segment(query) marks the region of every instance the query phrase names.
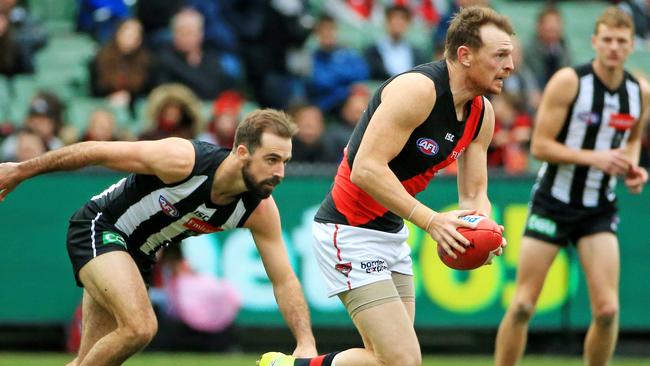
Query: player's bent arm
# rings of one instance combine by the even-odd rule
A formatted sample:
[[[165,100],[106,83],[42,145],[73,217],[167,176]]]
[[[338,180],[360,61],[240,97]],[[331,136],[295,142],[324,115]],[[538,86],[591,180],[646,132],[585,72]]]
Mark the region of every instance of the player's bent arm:
[[[552,163],[563,164],[593,165],[593,151],[587,150],[572,149],[557,141],[556,138],[560,131],[568,114],[570,106],[577,94],[579,85],[577,75],[572,68],[563,68],[550,79],[544,91],[536,119],[531,142],[531,153],[535,158]]]
[[[639,121],[636,123],[631,132],[628,140],[623,151],[630,160],[633,166],[637,166],[639,162],[641,147],[641,137],[646,124],[650,119],[650,87],[644,78],[638,78],[641,90],[642,104],[641,102],[642,108]]]
[[[351,181],[389,210],[402,217],[406,218],[418,201],[407,192],[393,172],[389,168],[388,163],[402,150],[413,130],[423,123],[432,110],[436,100],[434,84],[430,79],[420,73],[408,73],[396,78],[383,89],[381,97],[382,102],[373,115],[366,130],[354,160],[351,173]],[[418,222],[413,222],[423,229],[431,211],[426,214],[418,215],[424,217]]]
[[[638,166],[639,157],[641,148],[640,137],[650,117],[650,94],[647,82],[643,79],[639,77],[642,97],[642,109],[640,119],[636,124],[631,132],[627,143],[623,151],[630,163],[630,167],[625,173],[625,184],[631,193],[636,194],[640,194],[643,190],[644,186],[648,180],[648,173],[645,168]]]
[[[156,175],[164,182],[168,184],[185,179],[190,173],[194,165],[195,155],[193,146],[190,141],[179,138],[168,138],[163,140],[151,141],[125,142],[121,141],[111,142],[83,142],[61,148],[24,162],[19,165],[20,172],[27,178],[52,171],[73,170],[92,165],[97,165],[120,171],[135,173]]]
[[[287,324],[297,341],[297,350],[304,350],[300,357],[316,357],[315,341],[312,333],[308,307],[303,295],[301,286],[290,264],[284,243],[282,238],[280,218],[278,210],[273,198],[269,197],[261,202],[251,215],[244,226],[250,229],[264,265],[267,274],[273,286],[274,294],[280,310]]]
[[[491,204],[487,195],[488,178],[487,165],[487,151],[493,135],[495,120],[494,112],[491,103],[484,97],[485,105],[485,111],[482,125],[477,138],[473,141],[469,145],[458,161],[459,166],[458,173],[458,179],[459,207],[462,209],[476,209],[482,214],[489,216],[491,211]]]

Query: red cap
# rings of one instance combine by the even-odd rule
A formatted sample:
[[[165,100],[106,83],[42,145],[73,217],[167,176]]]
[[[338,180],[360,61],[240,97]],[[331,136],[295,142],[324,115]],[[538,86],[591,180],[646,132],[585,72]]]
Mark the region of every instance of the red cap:
[[[245,100],[243,96],[239,92],[231,90],[228,90],[223,92],[214,100],[212,109],[213,115],[230,114],[239,114]]]

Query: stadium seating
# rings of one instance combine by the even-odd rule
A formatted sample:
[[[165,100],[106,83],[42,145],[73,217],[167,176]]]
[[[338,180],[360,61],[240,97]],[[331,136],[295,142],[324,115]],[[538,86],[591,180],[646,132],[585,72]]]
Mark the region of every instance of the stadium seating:
[[[74,33],[74,28],[77,5],[77,0],[27,0],[28,9],[35,17],[44,21],[50,33],[50,40],[47,46],[36,54],[35,61],[37,71],[36,75],[21,75],[9,80],[5,78],[0,79],[0,118],[12,120],[15,124],[21,124],[26,112],[27,103],[38,89],[47,89],[55,91],[69,107],[68,120],[78,127],[86,122],[89,112],[95,107],[104,105],[103,100],[90,98],[87,63],[97,50],[97,43],[85,34]],[[566,24],[567,41],[573,52],[573,61],[584,62],[593,57],[590,40],[593,29],[593,21],[608,3],[603,1],[564,1],[558,3]],[[536,16],[545,3],[540,1],[491,0],[492,5],[499,11],[509,16],[515,27],[518,37],[525,43],[534,33]],[[342,42],[361,50],[372,43],[377,34],[382,34],[384,30],[373,27],[360,31],[349,26],[340,25],[340,37]],[[126,110],[117,109],[118,123],[138,135],[145,123],[146,100],[136,103],[136,117],[132,118]],[[631,56],[627,67],[632,71],[639,71],[646,75],[650,75],[650,50],[638,50]],[[409,39],[420,47],[431,50],[431,33],[423,24],[416,22],[408,34]],[[311,12],[317,16],[322,13],[324,0],[309,0],[308,5]],[[210,106],[207,102],[203,109],[205,119],[210,117]],[[380,84],[376,80],[365,83],[373,90]],[[250,102],[244,107],[251,109],[257,104]]]
[[[75,26],[78,0],[28,0],[27,5],[31,14],[37,18],[43,20],[45,23],[46,28],[50,34],[67,34],[75,30]]]
[[[17,125],[21,125],[27,112],[27,107],[31,98],[38,89],[36,79],[33,75],[18,75],[11,78],[10,86],[12,93],[11,108],[11,120]]]

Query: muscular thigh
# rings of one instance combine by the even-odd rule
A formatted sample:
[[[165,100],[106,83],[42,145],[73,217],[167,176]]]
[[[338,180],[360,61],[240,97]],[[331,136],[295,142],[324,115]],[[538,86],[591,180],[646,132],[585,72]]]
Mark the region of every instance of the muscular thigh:
[[[352,320],[364,339],[369,345],[376,357],[382,360],[392,360],[396,359],[396,355],[407,354],[420,354],[419,344],[413,326],[412,321],[402,301],[396,299],[393,301],[387,302],[380,305],[362,310]]]
[[[413,275],[407,275],[397,272],[393,272],[391,275],[393,283],[397,290],[399,296],[413,324],[415,317],[415,292],[413,280]]]
[[[86,264],[79,272],[79,277],[84,286],[86,292],[102,307],[114,317],[119,326],[131,321],[155,321],[155,316],[149,300],[145,284],[135,263],[127,252],[119,251],[113,251],[97,257]]]
[[[581,263],[584,271],[592,302],[596,304],[606,302],[617,301],[619,281],[619,269],[620,263],[618,239],[614,234],[607,232],[603,232],[583,237],[579,240],[577,248]]]
[[[517,287],[517,296],[522,300],[535,303],[541,291],[548,271],[560,248],[560,247],[554,244],[535,238],[524,236],[521,242],[520,254],[516,277]]]

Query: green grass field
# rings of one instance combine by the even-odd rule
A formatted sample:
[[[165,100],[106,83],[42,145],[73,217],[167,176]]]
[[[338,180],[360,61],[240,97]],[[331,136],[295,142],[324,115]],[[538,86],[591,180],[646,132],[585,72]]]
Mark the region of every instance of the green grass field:
[[[129,366],[180,366],[184,365],[199,366],[205,365],[242,366],[255,366],[256,355],[194,354],[147,353],[135,357],[125,364]],[[38,366],[63,365],[71,360],[72,356],[65,354],[37,353],[0,353],[0,366]],[[423,366],[445,365],[460,366],[483,366],[492,364],[492,358],[479,356],[475,357],[448,356],[434,357],[428,356],[424,358]],[[577,358],[545,357],[532,356],[527,358],[522,362],[520,366],[582,366],[582,361]],[[618,357],[612,362],[611,366],[646,366],[650,364],[650,358],[624,358]]]

